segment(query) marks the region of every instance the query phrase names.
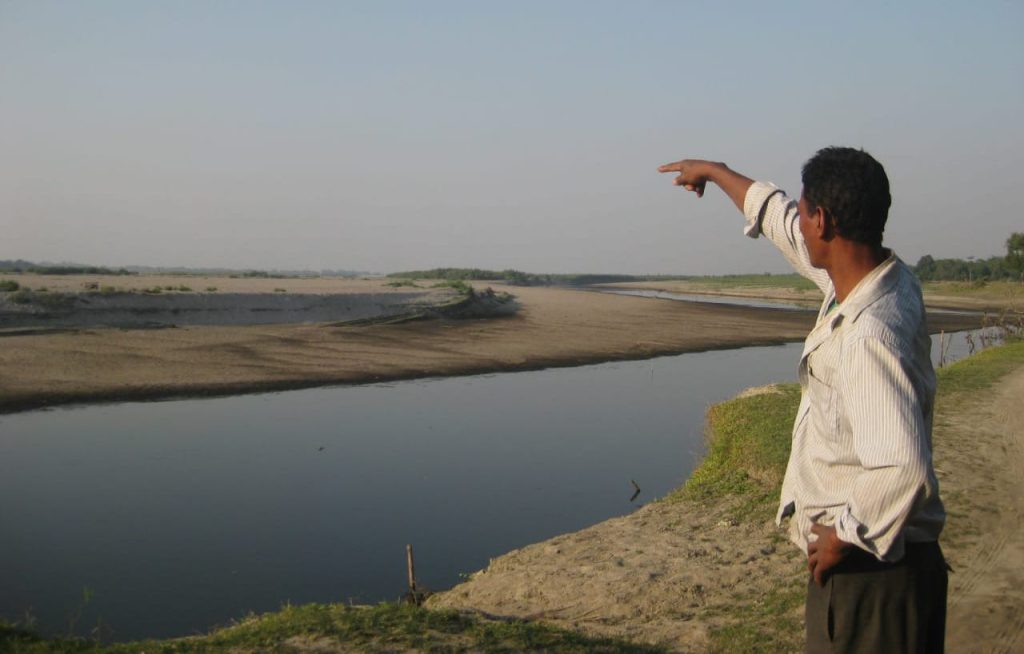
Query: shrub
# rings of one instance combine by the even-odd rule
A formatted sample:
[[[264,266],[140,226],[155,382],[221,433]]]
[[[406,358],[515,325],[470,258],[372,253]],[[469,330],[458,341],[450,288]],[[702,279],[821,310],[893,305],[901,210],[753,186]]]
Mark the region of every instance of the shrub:
[[[219,288],[215,286],[209,286],[204,290],[207,292],[216,292]]]
[[[180,285],[177,290],[181,292],[190,292],[193,290],[188,286],[184,285]]]
[[[0,292],[12,292],[16,291],[20,288],[20,284],[16,281],[12,280],[0,280]]]

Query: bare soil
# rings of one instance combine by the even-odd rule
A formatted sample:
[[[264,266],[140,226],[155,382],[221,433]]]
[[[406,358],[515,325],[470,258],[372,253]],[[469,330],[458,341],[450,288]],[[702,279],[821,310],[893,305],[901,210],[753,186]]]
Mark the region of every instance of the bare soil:
[[[1021,401],[1024,396],[1024,369],[1006,378],[988,397],[937,426],[936,466],[943,494],[950,516],[943,538],[947,558],[954,571],[950,576],[950,595],[946,650],[952,652],[1024,652],[1024,541],[1020,522],[1024,512],[1024,487],[1020,484],[1024,471],[1024,416],[1021,411]]]

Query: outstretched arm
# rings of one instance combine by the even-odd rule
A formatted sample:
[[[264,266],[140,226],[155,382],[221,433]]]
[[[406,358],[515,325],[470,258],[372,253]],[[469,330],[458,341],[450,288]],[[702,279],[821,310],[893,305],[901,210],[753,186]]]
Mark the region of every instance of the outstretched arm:
[[[753,184],[753,180],[728,168],[725,163],[693,159],[687,159],[660,166],[658,170],[663,173],[672,172],[679,173],[673,182],[678,186],[683,186],[686,190],[695,192],[699,198],[704,194],[706,183],[710,181],[718,185],[730,198],[741,212],[744,210],[744,200],[748,189]]]
[[[660,166],[658,171],[679,173],[673,183],[702,197],[708,180],[715,183],[725,192],[747,219],[746,235],[755,238],[763,234],[773,242],[798,273],[814,282],[827,295],[830,291],[831,283],[827,273],[822,269],[814,268],[810,261],[803,238],[798,227],[799,222],[797,202],[785,196],[783,192],[773,185],[755,182],[751,179],[730,169],[725,163],[693,159],[688,159]]]

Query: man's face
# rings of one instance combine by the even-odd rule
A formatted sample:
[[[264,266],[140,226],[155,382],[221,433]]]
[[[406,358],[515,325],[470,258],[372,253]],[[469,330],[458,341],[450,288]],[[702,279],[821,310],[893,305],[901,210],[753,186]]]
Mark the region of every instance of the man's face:
[[[808,205],[802,192],[798,203],[799,225],[800,230],[805,242],[810,260],[812,266],[818,268],[822,267],[822,248],[823,242],[819,235],[816,226],[816,212]]]

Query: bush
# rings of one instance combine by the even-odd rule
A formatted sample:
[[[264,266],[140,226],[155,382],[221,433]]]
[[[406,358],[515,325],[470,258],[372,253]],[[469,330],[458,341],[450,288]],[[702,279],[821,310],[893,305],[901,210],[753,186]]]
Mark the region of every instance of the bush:
[[[20,284],[16,281],[12,280],[0,280],[0,292],[12,292],[16,291],[20,288]]]
[[[206,292],[210,292],[210,293],[218,291],[218,287],[214,286],[207,286],[205,290]]]
[[[177,290],[181,292],[190,292],[193,290],[188,286],[184,285],[180,285]]]

